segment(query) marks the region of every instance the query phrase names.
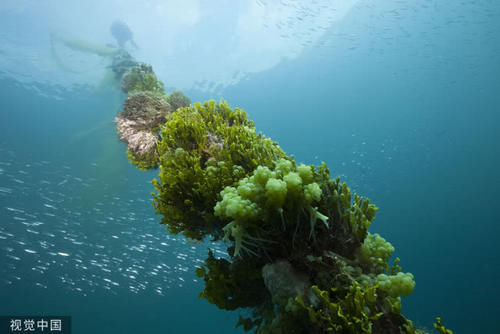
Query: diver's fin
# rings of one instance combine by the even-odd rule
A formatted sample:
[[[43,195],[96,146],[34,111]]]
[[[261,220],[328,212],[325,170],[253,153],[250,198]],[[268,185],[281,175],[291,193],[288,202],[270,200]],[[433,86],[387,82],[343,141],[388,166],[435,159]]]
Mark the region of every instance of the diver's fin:
[[[55,41],[59,41],[65,46],[71,49],[76,51],[94,54],[105,57],[108,56],[112,56],[119,51],[119,48],[108,46],[103,46],[96,44],[91,43],[83,40],[73,39],[60,37],[52,33],[51,36],[51,44]]]
[[[106,57],[107,56],[112,56],[119,50],[116,48],[106,46],[102,46],[85,41],[81,40],[68,39],[64,38],[58,39],[67,47],[76,51],[84,52]]]
[[[56,42],[58,42],[65,47],[72,50],[80,52],[95,54],[104,57],[111,57],[121,50],[115,47],[107,46],[102,46],[85,41],[60,37],[53,33],[51,33],[50,37],[51,49],[51,53],[52,57],[58,66],[62,69],[67,72],[78,73],[83,73],[86,71],[76,71],[67,66],[58,55],[56,51]]]

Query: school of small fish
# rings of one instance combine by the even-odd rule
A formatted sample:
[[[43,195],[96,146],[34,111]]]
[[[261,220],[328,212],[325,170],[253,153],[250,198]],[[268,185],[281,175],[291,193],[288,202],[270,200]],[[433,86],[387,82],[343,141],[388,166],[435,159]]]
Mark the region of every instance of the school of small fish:
[[[87,295],[108,290],[112,293],[121,294],[126,290],[135,294],[145,291],[152,291],[163,296],[170,287],[181,287],[186,284],[199,284],[194,273],[195,269],[206,256],[208,246],[219,256],[226,256],[223,245],[206,242],[196,245],[188,242],[184,237],[171,235],[161,226],[157,224],[159,217],[155,216],[150,198],[141,198],[144,191],[132,190],[126,194],[112,194],[103,187],[102,200],[91,206],[86,204],[83,195],[94,184],[104,182],[95,178],[84,179],[72,175],[72,167],[58,165],[49,161],[21,162],[14,152],[0,148],[0,264],[0,289],[16,288],[16,284],[32,284],[44,289],[63,287],[78,294]],[[151,191],[152,186],[145,184]]]

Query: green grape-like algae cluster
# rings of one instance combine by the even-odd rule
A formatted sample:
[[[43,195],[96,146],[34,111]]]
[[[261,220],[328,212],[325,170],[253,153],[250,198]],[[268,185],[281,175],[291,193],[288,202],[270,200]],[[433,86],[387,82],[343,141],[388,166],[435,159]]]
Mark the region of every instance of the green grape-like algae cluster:
[[[263,255],[280,236],[294,231],[295,236],[304,229],[309,231],[309,238],[317,239],[315,229],[317,221],[322,222],[328,229],[328,217],[319,212],[317,206],[321,198],[322,191],[315,179],[311,166],[302,165],[296,166],[293,160],[279,159],[273,171],[264,166],[257,167],[251,176],[240,180],[237,187],[227,187],[221,192],[222,200],[217,203],[214,209],[216,215],[233,220],[223,228],[225,241],[234,240],[235,244],[234,256],[238,257],[243,252],[253,255]],[[300,226],[296,224],[305,224],[305,226]],[[276,221],[282,223],[276,225]]]
[[[159,112],[162,108],[149,108],[148,115],[156,115],[147,130],[155,137],[154,149],[145,161],[137,154],[130,158],[140,168],[159,167],[158,178],[154,180],[154,207],[170,233],[181,233],[190,239],[201,240],[207,237],[227,244],[227,257],[216,257],[213,251],[195,272],[206,284],[200,296],[223,310],[244,310],[236,325],[255,333],[425,333],[402,314],[402,298],[411,294],[415,287],[414,275],[402,271],[399,258],[393,260],[394,246],[378,234],[368,232],[378,210],[368,199],[353,193],[341,178],[331,178],[328,166],[324,164],[317,166],[297,163],[293,156],[288,156],[277,143],[257,132],[253,123],[242,109],[232,109],[225,101],[186,104],[188,100],[176,92],[155,106],[169,105],[170,110],[167,114]],[[451,333],[438,319],[435,328],[442,333]],[[130,117],[137,117],[137,111],[130,110]],[[154,89],[147,94],[164,94]],[[148,159],[154,159],[155,164],[149,164]]]
[[[366,199],[351,194],[349,188],[338,179],[332,180],[326,165],[315,167],[296,163],[292,158],[276,160],[273,168],[258,166],[252,174],[239,180],[237,186],[228,186],[220,193],[222,198],[214,207],[215,215],[228,223],[223,228],[224,240],[234,242],[228,249],[235,269],[241,266],[255,277],[260,273],[267,294],[262,292],[254,294],[265,297],[253,306],[254,310],[252,317],[239,320],[246,329],[255,328],[256,333],[274,333],[286,327],[288,333],[384,333],[390,331],[404,331],[409,322],[401,315],[401,296],[410,295],[415,285],[412,275],[399,272],[388,272],[388,262],[394,248],[380,236],[368,234],[367,230],[375,216],[377,208]],[[235,300],[225,281],[214,279],[221,267],[227,260],[212,259],[210,265],[206,265],[197,273],[211,286],[200,294],[220,307],[225,309],[225,300]],[[225,296],[220,303],[218,295]],[[238,307],[249,307],[244,303]],[[279,273],[288,272],[284,276]]]

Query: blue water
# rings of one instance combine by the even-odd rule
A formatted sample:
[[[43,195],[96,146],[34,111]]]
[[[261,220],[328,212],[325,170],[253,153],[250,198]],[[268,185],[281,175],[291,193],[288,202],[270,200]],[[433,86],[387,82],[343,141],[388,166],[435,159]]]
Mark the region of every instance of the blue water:
[[[437,315],[456,333],[497,333],[496,315],[500,312],[500,270],[498,238],[500,231],[500,210],[496,195],[500,186],[500,25],[500,3],[490,0],[447,3],[428,0],[411,3],[396,0],[382,4],[362,0],[339,21],[329,25],[310,43],[306,42],[297,57],[282,58],[278,63],[228,84],[199,71],[208,84],[188,83],[158,72],[167,87],[185,84],[184,91],[195,101],[224,97],[231,106],[245,109],[259,130],[280,143],[284,150],[302,162],[319,164],[325,160],[334,175],[340,175],[357,192],[367,196],[381,208],[371,228],[394,244],[404,270],[414,273],[417,285],[412,295],[403,300],[403,313],[418,325],[429,328]],[[28,63],[22,76],[6,47],[0,68],[0,314],[65,314],[73,316],[74,333],[131,333],[152,332],[179,333],[235,333],[236,313],[223,311],[196,297],[203,287],[193,270],[206,256],[208,246],[223,256],[225,245],[205,243],[196,246],[180,236],[168,235],[151,206],[151,184],[156,172],[140,172],[127,162],[124,145],[117,140],[113,120],[125,97],[112,89],[89,87],[87,81],[69,83],[70,74],[64,73],[38,80],[28,79],[51,71],[41,69],[30,58],[19,57]],[[23,51],[38,43],[20,28],[17,50]],[[0,22],[5,28],[2,39],[17,44],[13,28],[18,20]],[[1,17],[23,17],[23,11],[1,10]],[[193,76],[205,62],[201,55],[195,69],[187,68]],[[207,32],[198,31],[193,38],[206,38]],[[269,1],[258,1],[259,6],[270,6]],[[281,1],[292,6],[300,1]]]

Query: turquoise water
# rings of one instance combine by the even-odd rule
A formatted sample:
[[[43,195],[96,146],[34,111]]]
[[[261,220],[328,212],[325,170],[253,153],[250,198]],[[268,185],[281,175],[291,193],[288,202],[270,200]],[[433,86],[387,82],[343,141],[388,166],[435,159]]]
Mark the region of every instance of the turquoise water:
[[[196,62],[179,57],[178,66],[186,66],[186,77],[164,70],[158,54],[150,55],[149,41],[141,38],[139,20],[130,13],[141,49],[136,56],[150,61],[167,87],[180,87],[195,101],[224,97],[232,107],[243,107],[261,131],[280,143],[284,150],[303,163],[328,163],[333,175],[340,175],[355,191],[369,197],[380,209],[371,230],[381,234],[394,245],[404,270],[414,273],[417,286],[412,295],[403,301],[403,313],[419,325],[430,329],[434,316],[441,316],[454,333],[496,333],[500,274],[498,237],[500,218],[496,196],[500,183],[500,42],[500,5],[493,1],[468,1],[449,4],[433,1],[392,1],[382,5],[369,1],[360,1],[338,21],[316,24],[303,15],[284,20],[282,29],[306,20],[308,25],[276,36],[278,42],[311,34],[290,50],[300,49],[292,58],[283,53],[274,64],[263,66],[257,71],[242,51],[241,73],[224,75],[202,70],[204,63],[208,69],[220,54],[207,52],[205,28],[213,23],[215,17],[200,15],[199,28],[183,29],[179,36],[193,35],[192,41],[176,39],[184,51],[204,49]],[[0,52],[0,301],[0,314],[65,314],[73,316],[73,333],[138,333],[145,332],[184,333],[234,333],[237,314],[220,310],[196,297],[203,287],[193,270],[206,256],[208,246],[224,256],[224,244],[192,244],[180,236],[170,236],[158,222],[151,204],[151,184],[156,172],[140,172],[127,162],[124,145],[117,140],[113,120],[125,97],[110,89],[91,87],[92,80],[102,78],[99,71],[86,76],[64,72],[52,63],[45,50],[48,38],[33,36],[35,30],[49,31],[42,23],[50,21],[51,15],[62,24],[61,16],[46,9],[36,22],[34,9],[0,7],[3,48]],[[320,18],[321,4],[281,1]],[[80,67],[97,69],[105,67],[100,59],[91,59]],[[238,11],[242,9],[235,5],[220,12],[221,18]],[[275,10],[270,1],[258,1],[257,7]],[[80,66],[80,62],[67,61],[72,68]],[[212,38],[223,30],[215,26]],[[172,55],[166,63],[176,64]]]

